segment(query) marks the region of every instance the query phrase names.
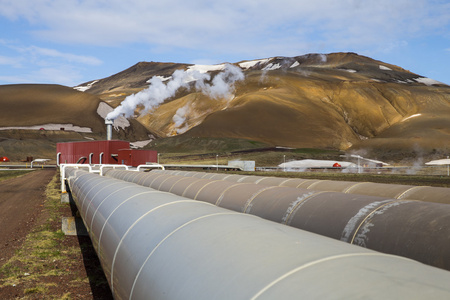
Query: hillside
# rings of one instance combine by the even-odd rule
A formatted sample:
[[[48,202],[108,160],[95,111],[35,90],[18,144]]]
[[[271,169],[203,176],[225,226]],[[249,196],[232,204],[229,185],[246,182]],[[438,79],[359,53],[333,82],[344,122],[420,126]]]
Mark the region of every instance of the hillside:
[[[147,114],[142,114],[136,119],[145,127],[163,137],[182,135],[194,137],[241,138],[265,143],[269,145],[286,147],[355,150],[370,152],[378,156],[411,154],[442,154],[450,151],[448,141],[450,130],[450,87],[396,66],[352,53],[333,53],[328,55],[312,54],[295,57],[279,57],[235,63],[245,73],[245,80],[236,83],[235,96],[231,101],[213,99],[193,90],[180,90],[176,96],[167,100]],[[175,69],[197,68],[201,66],[167,63],[149,63],[141,62],[127,70],[107,78],[85,84],[77,88],[91,87],[85,92],[94,94],[116,107],[126,96],[148,86],[148,76],[160,76],[167,79]],[[217,74],[217,68],[210,66],[212,75]],[[181,121],[175,122],[175,114]]]
[[[442,157],[450,152],[450,87],[402,68],[353,53],[333,53],[329,54],[311,54],[294,57],[277,57],[232,63],[244,76],[231,85],[232,95],[214,97],[193,87],[198,84],[198,79],[189,79],[179,88],[145,112],[143,103],[137,103],[133,118],[117,117],[113,137],[130,141],[142,146],[155,137],[165,138],[165,143],[158,139],[144,147],[171,149],[194,152],[196,137],[203,143],[200,148],[213,151],[229,148],[223,143],[232,143],[234,150],[263,147],[275,147],[326,149],[356,152],[384,160],[399,160],[405,157],[424,156]],[[14,160],[22,160],[28,156],[54,156],[55,143],[63,141],[105,139],[104,117],[128,97],[154,97],[147,88],[157,82],[162,88],[173,84],[175,71],[196,72],[197,76],[205,76],[203,85],[212,85],[224,72],[225,64],[206,66],[174,63],[140,62],[130,68],[106,78],[90,81],[73,88],[56,85],[0,85],[0,155],[7,155]]]
[[[0,155],[8,156],[13,161],[23,160],[27,157],[42,158],[55,158],[56,143],[68,141],[104,139],[106,134],[104,120],[99,113],[108,108],[98,97],[91,94],[80,92],[68,87],[57,85],[33,84],[20,84],[16,85],[6,85],[0,86]],[[131,141],[148,140],[151,133],[136,121],[131,120],[127,127],[119,127],[123,124],[118,123],[117,129],[114,133],[115,138],[127,139]]]

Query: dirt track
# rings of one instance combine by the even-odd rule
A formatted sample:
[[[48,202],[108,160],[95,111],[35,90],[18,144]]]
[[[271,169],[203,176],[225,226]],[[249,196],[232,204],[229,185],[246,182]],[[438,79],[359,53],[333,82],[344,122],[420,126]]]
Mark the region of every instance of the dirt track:
[[[0,299],[112,299],[112,295],[100,264],[89,237],[77,236],[60,236],[61,222],[60,216],[70,216],[74,214],[71,205],[60,204],[59,191],[59,181],[50,184],[56,170],[36,170],[24,176],[6,180],[0,182]],[[47,187],[49,192],[45,193]]]
[[[19,248],[27,235],[32,229],[39,215],[40,215],[45,198],[45,189],[55,173],[54,169],[44,169],[31,172],[23,176],[6,180],[0,182],[0,267],[13,255],[15,250]]]

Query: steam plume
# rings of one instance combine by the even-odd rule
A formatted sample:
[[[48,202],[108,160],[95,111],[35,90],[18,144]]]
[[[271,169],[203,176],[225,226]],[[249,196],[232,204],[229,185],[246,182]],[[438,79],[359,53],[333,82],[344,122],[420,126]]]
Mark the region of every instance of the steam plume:
[[[145,112],[147,112],[163,103],[167,99],[174,96],[177,90],[182,87],[189,89],[191,87],[189,83],[195,81],[195,88],[205,94],[215,99],[223,98],[230,100],[233,95],[235,82],[244,79],[244,75],[239,67],[234,66],[230,64],[226,64],[223,70],[213,78],[212,82],[208,83],[211,79],[211,75],[207,73],[202,73],[196,70],[186,70],[188,71],[177,70],[173,73],[171,78],[165,85],[160,77],[153,76],[149,82],[149,87],[135,94],[126,97],[124,101],[110,113],[105,118],[113,120],[120,116],[128,118],[134,115],[135,109],[139,106],[143,106]]]
[[[319,54],[320,61],[323,63],[327,62],[327,56],[324,54]]]
[[[190,104],[186,104],[186,105],[178,109],[172,119],[174,123],[177,134],[180,134],[185,132],[188,128],[187,124],[185,124],[186,120],[186,117],[190,110],[189,105]],[[182,128],[181,126],[184,124],[184,125]]]

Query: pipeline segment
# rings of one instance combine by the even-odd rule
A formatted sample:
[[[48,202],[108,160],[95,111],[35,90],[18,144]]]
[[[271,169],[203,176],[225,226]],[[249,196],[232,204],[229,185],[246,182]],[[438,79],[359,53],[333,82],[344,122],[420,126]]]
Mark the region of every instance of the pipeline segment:
[[[217,180],[223,180],[235,182],[251,182],[257,184],[294,187],[322,191],[331,191],[347,193],[407,200],[416,200],[420,201],[450,204],[450,189],[442,187],[421,186],[390,184],[379,183],[324,180],[294,178],[270,177],[247,175],[212,173],[187,171],[169,170],[165,170],[161,172],[168,174],[199,178],[205,178]]]
[[[198,176],[186,177],[165,172],[139,172],[112,170],[105,175],[160,190],[167,191],[185,197],[213,204],[217,206],[243,213],[252,214],[273,221],[385,253],[404,256],[437,267],[450,270],[450,205],[445,204],[360,195],[277,186],[272,186],[233,181],[205,179]],[[273,182],[274,177],[266,179]],[[275,178],[277,180],[287,180],[282,178]]]
[[[223,209],[210,204],[140,186],[117,179],[103,177],[80,170],[68,168],[68,180],[71,192],[92,239],[115,299],[291,299],[295,298],[316,299],[328,298],[343,299],[369,298],[374,299],[448,299],[450,295],[450,273],[396,256],[388,255],[338,242],[334,240],[252,216]]]

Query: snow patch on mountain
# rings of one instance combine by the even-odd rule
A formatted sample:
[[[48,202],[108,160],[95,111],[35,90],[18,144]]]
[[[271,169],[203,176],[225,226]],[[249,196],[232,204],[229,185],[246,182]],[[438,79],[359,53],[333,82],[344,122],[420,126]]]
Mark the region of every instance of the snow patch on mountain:
[[[388,67],[381,65],[379,65],[379,69],[383,70],[392,71],[392,69]]]
[[[217,65],[193,65],[188,67],[188,71],[197,71],[201,73],[205,73],[213,71],[221,71],[225,69],[226,64],[219,64]]]
[[[130,142],[130,144],[131,148],[135,149],[140,148],[142,148],[149,144],[150,142],[154,140],[154,138],[151,138],[153,139],[138,141],[134,142]]]
[[[421,77],[413,79],[417,82],[422,83],[428,86],[435,85],[441,85],[445,83],[443,83],[438,81],[430,78],[422,77]]]
[[[173,78],[171,77],[173,76],[170,76],[166,77],[157,75],[152,77],[156,77],[158,78],[163,82],[167,81]],[[151,78],[146,81],[148,83],[150,83]]]
[[[295,61],[290,67],[290,68],[294,68],[300,65],[298,61]]]
[[[94,80],[96,81],[92,81],[92,82],[87,84],[83,86],[80,86],[74,87],[74,89],[79,91],[84,92],[90,89],[94,84],[98,82],[98,80]]]
[[[106,103],[104,102],[100,102],[98,107],[97,110],[97,114],[101,116],[104,120],[108,114],[109,113],[113,111],[114,109]],[[114,118],[113,126],[117,131],[119,127],[123,129],[130,126],[130,122],[124,117],[120,116],[115,119]]]
[[[240,63],[239,64],[240,67],[244,69],[248,69],[253,67],[257,65],[258,64],[263,64],[267,63],[270,59],[271,58],[265,58],[267,59],[263,59],[248,61]]]
[[[71,131],[87,133],[92,133],[92,129],[88,127],[82,127],[71,124],[56,124],[50,123],[48,124],[37,125],[31,126],[26,126],[4,127],[0,127],[0,130],[12,130],[16,129],[29,130],[52,130]]]
[[[269,71],[276,70],[281,68],[281,65],[279,63],[273,64],[274,63],[269,63],[269,64],[261,70],[265,71]]]
[[[402,80],[397,80],[394,82],[405,84],[412,84],[419,83],[424,84],[428,86],[437,85],[447,85],[443,83],[433,79],[424,77],[417,77],[417,78]]]

